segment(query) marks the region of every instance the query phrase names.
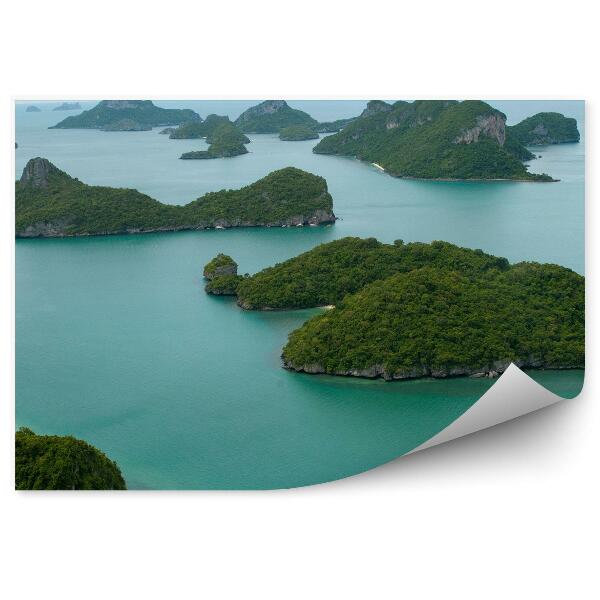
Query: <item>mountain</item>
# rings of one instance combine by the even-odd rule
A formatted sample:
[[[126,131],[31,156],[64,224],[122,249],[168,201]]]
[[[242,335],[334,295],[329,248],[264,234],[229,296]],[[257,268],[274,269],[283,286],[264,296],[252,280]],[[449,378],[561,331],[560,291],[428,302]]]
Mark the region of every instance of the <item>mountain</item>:
[[[224,190],[209,193],[184,206],[164,204],[133,189],[89,186],[63,172],[45,158],[34,158],[27,163],[20,181],[16,183],[16,237],[52,237],[190,230],[217,228],[267,226],[290,226],[294,225],[331,223],[336,220],[332,210],[333,202],[324,179],[296,168],[290,167],[275,171],[254,183],[237,190]]]
[[[283,141],[300,141],[318,139],[319,135],[316,130],[305,125],[293,125],[282,128],[279,133],[279,138]]]
[[[152,101],[144,100],[103,100],[90,110],[84,111],[78,115],[69,117],[50,128],[59,129],[77,128],[94,129],[102,129],[109,128],[113,131],[118,130],[118,123],[135,123],[147,128],[176,125],[190,121],[201,121],[200,116],[191,109],[167,109],[155,106]]]
[[[239,129],[245,133],[278,133],[282,128],[294,125],[305,125],[314,129],[319,123],[303,111],[291,108],[284,100],[268,100],[246,110],[236,119],[235,124]]]
[[[361,115],[336,134],[323,138],[313,149],[314,153],[350,156],[375,163],[393,176],[429,179],[505,179],[531,181],[553,181],[549,175],[530,174],[522,161],[532,159],[532,154],[507,132],[505,115],[482,101],[436,101],[422,100],[411,102],[401,101],[391,104],[381,101],[371,101]]]
[[[63,102],[63,103],[53,109],[53,111],[62,111],[77,110],[81,110],[81,106],[79,102]]]
[[[577,126],[577,121],[573,118],[568,118],[559,113],[551,112],[542,112],[525,119],[518,124],[514,126],[507,127],[509,134],[520,143],[524,145],[542,145],[566,143],[579,142],[580,136]]]
[[[38,106],[34,105],[30,105],[26,107],[26,112],[41,112],[41,110]]]
[[[68,436],[37,435],[28,428],[20,428],[15,435],[15,489],[20,490],[126,490],[126,485],[118,465],[99,450],[84,441]]]

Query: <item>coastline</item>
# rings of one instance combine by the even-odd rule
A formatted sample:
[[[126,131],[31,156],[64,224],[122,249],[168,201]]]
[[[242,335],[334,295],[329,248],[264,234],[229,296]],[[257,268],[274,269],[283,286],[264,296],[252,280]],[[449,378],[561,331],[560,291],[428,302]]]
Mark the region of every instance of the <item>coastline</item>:
[[[427,178],[405,175],[397,175],[388,171],[381,165],[375,162],[368,163],[383,173],[395,178],[402,179],[420,181],[453,182],[515,182],[538,183],[551,183],[560,182],[560,179],[553,178],[549,180],[539,180],[528,178],[470,178],[466,179],[454,178]],[[347,157],[352,158],[360,162],[369,162],[356,158],[358,157]]]

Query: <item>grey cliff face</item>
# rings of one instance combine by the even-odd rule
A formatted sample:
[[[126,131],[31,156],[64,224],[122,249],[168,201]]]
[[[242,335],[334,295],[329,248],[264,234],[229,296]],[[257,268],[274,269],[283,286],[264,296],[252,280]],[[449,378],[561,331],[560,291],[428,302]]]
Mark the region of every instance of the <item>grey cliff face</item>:
[[[38,157],[29,160],[24,169],[20,181],[21,183],[31,185],[35,187],[47,187],[48,183],[48,179],[51,174],[60,171],[45,158]]]
[[[466,144],[477,143],[482,135],[483,136],[495,139],[499,146],[503,146],[506,138],[505,123],[505,118],[499,114],[490,114],[477,117],[475,126],[462,132],[453,142],[457,144],[463,143]]]

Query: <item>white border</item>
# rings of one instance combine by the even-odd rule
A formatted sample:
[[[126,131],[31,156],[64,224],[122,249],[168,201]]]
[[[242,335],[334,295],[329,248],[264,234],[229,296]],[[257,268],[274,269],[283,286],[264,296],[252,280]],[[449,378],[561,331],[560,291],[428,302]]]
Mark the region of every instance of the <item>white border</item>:
[[[587,99],[588,228],[599,229],[598,210],[590,200],[597,163],[594,150],[599,128],[593,119],[600,99],[597,80],[598,33],[591,3],[575,0],[568,3],[506,0],[499,5],[472,1],[412,3],[384,0],[374,3],[312,1],[289,3],[269,1],[196,3],[173,0],[167,4],[108,0],[93,4],[64,0],[60,3],[33,1],[4,4],[0,16],[3,88],[1,130],[2,205],[0,263],[2,269],[1,418],[1,590],[7,598],[189,598],[377,598],[445,599],[590,598],[597,596],[598,482],[600,387],[594,365],[598,365],[597,320],[588,301],[588,369],[584,395],[484,432],[406,457],[368,473],[331,484],[291,491],[255,493],[136,493],[117,495],[14,494],[11,489],[13,429],[13,332],[12,123],[11,97],[258,97],[384,97],[581,98]],[[598,298],[598,284],[591,267],[597,263],[599,243],[588,235],[587,298]]]

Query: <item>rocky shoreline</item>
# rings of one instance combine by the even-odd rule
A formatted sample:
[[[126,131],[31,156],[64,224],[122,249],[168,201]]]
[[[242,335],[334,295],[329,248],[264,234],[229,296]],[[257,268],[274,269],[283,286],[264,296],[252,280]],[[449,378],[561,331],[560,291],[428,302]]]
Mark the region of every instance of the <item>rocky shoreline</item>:
[[[368,379],[383,379],[387,381],[395,381],[424,378],[442,379],[456,377],[466,376],[474,378],[497,378],[512,364],[520,368],[531,369],[546,369],[563,370],[584,369],[583,365],[574,365],[570,366],[556,365],[533,358],[526,360],[503,360],[495,361],[491,364],[475,368],[464,366],[436,369],[427,366],[398,373],[391,374],[386,372],[383,365],[374,365],[368,368],[329,372],[320,364],[296,365],[286,361],[282,354],[282,366],[287,370],[314,375],[325,375],[349,377],[356,377]]]
[[[289,227],[310,226],[329,225],[335,223],[336,218],[333,213],[329,214],[324,211],[318,210],[312,217],[300,216],[295,216],[282,221],[277,221],[266,223],[244,222],[235,221],[231,222],[220,219],[211,224],[195,224],[175,226],[169,226],[154,228],[129,228],[121,230],[89,233],[89,232],[65,233],[63,229],[70,223],[65,222],[57,223],[37,223],[15,234],[15,238],[61,238],[143,234],[188,231],[221,230],[237,228],[276,227],[284,228]]]

